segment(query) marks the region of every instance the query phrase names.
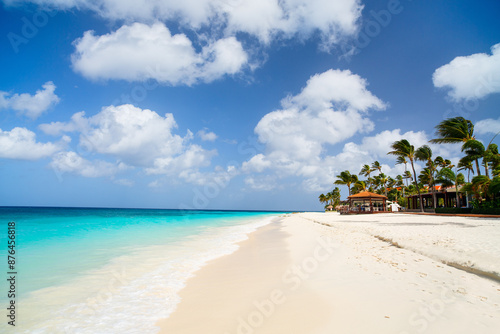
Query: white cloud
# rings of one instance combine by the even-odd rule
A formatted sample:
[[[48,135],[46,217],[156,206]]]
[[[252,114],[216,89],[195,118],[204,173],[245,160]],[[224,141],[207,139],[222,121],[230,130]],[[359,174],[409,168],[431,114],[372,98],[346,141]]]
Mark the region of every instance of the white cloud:
[[[131,187],[136,183],[132,180],[128,179],[118,179],[113,182],[119,185],[130,187]]]
[[[261,172],[268,168],[270,168],[272,164],[271,161],[267,160],[264,154],[258,154],[254,156],[248,161],[242,163],[242,170],[245,172]]]
[[[265,175],[267,176],[250,176],[246,177],[244,181],[246,185],[250,187],[252,190],[261,191],[269,191],[275,189],[278,185],[276,181],[276,177],[269,175]]]
[[[115,164],[100,160],[90,161],[81,157],[81,156],[74,152],[69,151],[67,152],[60,152],[54,156],[50,164],[50,166],[59,172],[65,172],[77,174],[86,177],[96,177],[111,176],[115,174],[120,170],[124,170],[128,168],[124,163],[117,163]]]
[[[177,176],[188,171],[192,173],[197,172],[199,168],[210,166],[211,158],[217,154],[216,150],[207,151],[200,146],[191,144],[194,135],[188,130],[184,137],[174,133],[177,125],[172,114],[167,113],[162,117],[155,112],[147,109],[142,109],[128,105],[110,106],[104,108],[97,114],[91,117],[86,117],[84,112],[75,113],[69,122],[57,122],[40,125],[40,129],[49,134],[58,135],[64,132],[79,132],[79,144],[82,150],[109,156],[130,166],[143,168],[147,174],[163,174],[171,176]],[[59,166],[62,171],[72,171],[84,176],[102,176],[115,174],[117,169],[108,163],[96,161],[94,162],[85,160],[74,153],[60,154],[53,164]]]
[[[61,149],[65,141],[67,142],[68,138],[63,138],[63,143],[41,143],[36,141],[36,134],[33,132],[25,128],[16,127],[9,131],[2,131],[0,128],[0,158],[31,160],[35,160],[53,155],[56,152]]]
[[[220,39],[203,47],[201,52],[197,52],[188,37],[183,34],[172,35],[167,27],[161,23],[156,23],[150,26],[142,23],[135,23],[129,26],[125,25],[116,31],[102,36],[96,36],[93,31],[86,31],[83,37],[74,42],[76,50],[72,57],[73,69],[89,79],[120,79],[130,81],[143,81],[149,79],[154,79],[160,82],[175,85],[191,85],[200,81],[205,82],[210,82],[226,75],[236,74],[242,70],[249,60],[241,44],[233,37]]]
[[[197,135],[204,141],[214,141],[217,139],[217,135],[213,132],[207,132],[207,129],[203,129],[199,131],[198,130]]]
[[[437,69],[433,75],[433,82],[435,87],[449,89],[448,95],[452,100],[457,102],[463,100],[479,99],[491,94],[500,92],[500,43],[491,47],[492,54],[479,53],[468,56],[457,57],[447,64]]]
[[[60,100],[58,96],[54,93],[56,86],[50,81],[42,85],[42,89],[36,91],[35,96],[28,93],[17,94],[17,93],[11,96],[9,93],[0,91],[0,109],[11,109],[20,112],[33,119],[37,119],[40,115],[51,107],[57,104]]]
[[[264,43],[269,43],[272,39],[281,37],[290,38],[299,35],[303,38],[318,32],[327,47],[357,33],[359,21],[363,7],[360,0],[208,0],[186,0],[182,1],[174,0],[144,0],[128,1],[105,0],[101,1],[89,0],[23,0],[25,1],[49,6],[53,8],[64,10],[71,8],[92,10],[102,17],[112,20],[123,20],[127,22],[138,22],[149,23],[157,21],[169,21],[178,20],[182,27],[198,31],[211,27],[213,34],[218,34],[222,28],[223,35],[228,36],[243,32],[257,38]],[[7,5],[14,2],[6,1]]]
[[[170,156],[182,153],[184,142],[193,136],[189,133],[184,138],[172,132],[177,126],[172,114],[168,113],[163,117],[151,110],[138,108],[128,104],[117,106],[109,106],[102,109],[98,114],[87,118],[84,112],[80,112],[73,115],[70,122],[66,123],[59,122],[39,125],[41,129],[48,133],[57,134],[63,131],[80,131],[80,145],[86,150],[103,154],[108,154],[128,163],[137,166],[151,164],[157,157]]]
[[[474,127],[475,132],[479,134],[497,134],[500,130],[500,118],[496,119],[486,119],[476,122],[475,126]]]
[[[191,145],[188,149],[178,156],[172,156],[154,159],[154,167],[145,169],[147,174],[178,174],[186,170],[197,169],[201,167],[206,167],[210,165],[211,158],[217,154],[216,150],[207,151],[197,145]]]
[[[369,110],[380,110],[386,108],[386,104],[366,89],[367,84],[366,80],[348,71],[334,70],[329,70],[323,73],[312,76],[299,94],[288,97],[282,101],[283,109],[271,112],[263,117],[254,129],[260,141],[265,144],[265,154],[257,154],[242,164],[242,171],[246,173],[261,173],[267,170],[274,170],[280,177],[295,176],[303,179],[303,188],[312,191],[331,183],[335,170],[331,168],[339,163],[330,156],[326,155],[327,147],[342,142],[358,133],[366,133],[373,130],[374,125],[368,117]],[[252,188],[259,188],[255,178],[249,178]],[[353,160],[344,159],[340,164]]]
[[[284,109],[271,112],[263,117],[256,126],[255,130],[261,142],[266,144],[267,151],[280,159],[304,160],[318,159],[323,152],[325,144],[336,144],[350,137],[359,132],[367,132],[373,130],[373,123],[365,116],[368,109],[385,109],[385,104],[366,89],[366,81],[349,71],[329,70],[323,73],[312,76],[300,94],[285,99],[281,102]]]
[[[85,112],[82,111],[74,114],[71,118],[71,122],[52,122],[49,124],[43,124],[39,125],[39,129],[45,133],[53,136],[57,136],[65,132],[73,132],[79,130],[88,129],[88,122],[85,116]]]

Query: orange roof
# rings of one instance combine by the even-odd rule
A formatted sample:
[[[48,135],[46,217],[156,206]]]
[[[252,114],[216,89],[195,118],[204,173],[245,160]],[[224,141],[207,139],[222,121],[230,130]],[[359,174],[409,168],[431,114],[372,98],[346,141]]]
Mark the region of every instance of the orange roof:
[[[353,195],[352,195],[347,198],[374,198],[387,199],[387,197],[383,195],[376,194],[371,192],[366,191]]]

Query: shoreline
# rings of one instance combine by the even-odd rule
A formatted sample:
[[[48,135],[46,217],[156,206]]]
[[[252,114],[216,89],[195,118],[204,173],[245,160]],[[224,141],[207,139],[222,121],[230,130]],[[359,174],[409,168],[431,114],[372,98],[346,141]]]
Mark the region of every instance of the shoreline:
[[[498,249],[485,238],[486,247],[477,244],[482,234],[500,233],[500,225],[461,217],[449,222],[449,217],[438,217],[411,215],[387,215],[343,216],[326,213],[300,213],[287,216],[258,229],[242,242],[235,252],[212,261],[195,273],[180,293],[181,301],[170,317],[159,321],[160,333],[218,333],[222,334],[243,333],[275,334],[286,333],[419,333],[470,332],[495,333],[500,330],[500,287],[498,283],[443,263],[437,256],[452,257],[454,252],[460,252],[450,240],[455,237],[458,243],[468,238],[477,238],[462,246],[476,257],[478,266],[496,272],[497,267],[490,262],[497,260]],[[447,251],[441,254],[425,243],[414,245],[415,240],[442,240],[442,232],[450,238],[438,246]],[[400,248],[392,246],[375,235],[397,242]]]

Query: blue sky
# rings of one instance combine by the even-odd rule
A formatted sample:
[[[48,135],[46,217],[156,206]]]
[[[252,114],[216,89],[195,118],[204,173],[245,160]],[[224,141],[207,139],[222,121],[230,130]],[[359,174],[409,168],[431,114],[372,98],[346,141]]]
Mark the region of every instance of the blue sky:
[[[183,1],[39,0],[23,1],[3,0],[0,9],[0,65],[0,162],[1,176],[0,205],[130,207],[190,209],[321,210],[318,194],[332,190],[335,176],[347,168],[357,174],[363,164],[381,161],[384,173],[395,176],[405,169],[386,154],[392,142],[406,137],[417,147],[432,139],[435,125],[447,117],[463,116],[476,123],[476,137],[487,144],[500,129],[500,4],[497,0],[473,1],[443,1],[275,0],[197,0]],[[432,145],[433,153],[456,161],[462,155],[456,145]]]

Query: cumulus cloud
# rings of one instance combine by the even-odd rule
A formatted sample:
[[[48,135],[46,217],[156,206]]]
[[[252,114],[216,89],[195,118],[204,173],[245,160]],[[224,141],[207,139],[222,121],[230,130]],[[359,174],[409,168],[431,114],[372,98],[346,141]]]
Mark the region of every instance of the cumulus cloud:
[[[156,23],[150,26],[142,23],[135,23],[131,25],[125,25],[114,32],[97,37],[92,30],[85,32],[83,37],[74,42],[76,50],[72,57],[73,69],[89,79],[120,79],[130,81],[143,81],[149,79],[154,79],[160,82],[173,85],[191,85],[200,81],[205,82],[210,82],[226,75],[238,74],[248,62],[248,57],[241,44],[235,37],[229,37],[217,40],[203,47],[199,53],[185,34],[172,35],[167,27],[162,23]]]
[[[300,182],[303,190],[313,192],[330,190],[336,176],[345,169],[357,174],[363,164],[370,164],[376,160],[382,163],[382,171],[388,175],[395,176],[404,171],[404,166],[400,165],[395,166],[395,157],[387,155],[393,142],[405,138],[417,148],[423,145],[429,145],[433,151],[434,158],[440,155],[455,162],[460,155],[460,145],[443,145],[429,144],[429,135],[423,131],[409,131],[403,133],[400,129],[386,130],[370,136],[365,136],[358,142],[345,142],[356,134],[369,133],[374,127],[369,117],[370,110],[382,110],[386,108],[385,103],[368,91],[366,80],[348,71],[331,70],[313,76],[299,94],[288,97],[282,101],[283,109],[271,112],[263,117],[254,129],[260,141],[265,145],[264,153],[256,154],[242,164],[241,172],[250,174],[245,181],[249,188],[262,191],[273,189],[273,183],[266,187],[263,181],[272,176],[277,180],[290,177],[295,182]],[[330,153],[340,143],[345,143],[335,154]],[[417,162],[417,173],[420,167]]]
[[[184,152],[176,157],[171,156],[163,158],[157,158],[154,162],[154,167],[145,169],[147,174],[170,174],[179,173],[182,171],[190,169],[209,166],[211,158],[217,154],[216,150],[207,151],[197,145],[192,145]]]
[[[326,162],[330,163],[330,157],[325,155],[327,147],[342,142],[358,133],[366,133],[373,130],[374,125],[368,117],[369,110],[382,110],[386,108],[386,104],[367,90],[367,84],[366,80],[347,70],[329,70],[323,73],[312,76],[299,94],[285,98],[282,102],[283,109],[270,112],[261,119],[254,129],[261,143],[265,144],[265,153],[256,154],[242,165],[242,171],[248,173],[261,173],[267,169],[275,170],[282,176],[298,176],[308,181],[303,185],[309,189],[317,189],[321,183],[318,179],[318,175],[325,180],[332,173]]]
[[[500,118],[496,119],[486,119],[476,122],[474,128],[475,132],[479,134],[497,134],[500,130]]]
[[[264,143],[269,154],[283,161],[289,159],[296,161],[319,159],[325,144],[335,144],[344,140],[359,132],[367,132],[373,130],[373,123],[366,117],[368,109],[385,109],[385,104],[365,88],[367,84],[365,80],[349,71],[329,70],[323,73],[312,76],[300,94],[282,100],[283,109],[269,113],[260,120],[255,129],[260,142]]]
[[[50,134],[58,134],[62,132],[76,131],[80,133],[80,144],[82,148],[88,151],[111,155],[132,165],[148,165],[158,157],[175,155],[182,152],[184,142],[192,136],[189,132],[184,138],[172,132],[177,126],[172,114],[168,113],[163,117],[148,109],[141,109],[127,104],[118,106],[109,106],[104,108],[97,114],[91,117],[85,117],[85,112],[80,112],[73,115],[70,122],[58,122],[39,125],[42,130]]]
[[[204,141],[214,141],[217,139],[217,135],[213,132],[207,132],[207,129],[203,129],[199,131],[198,130],[197,135]]]
[[[28,93],[16,94],[11,95],[7,92],[0,91],[0,109],[11,109],[20,112],[33,119],[37,119],[40,115],[51,107],[57,104],[60,100],[58,96],[55,93],[56,86],[50,81],[42,85],[42,89],[36,91],[35,96]]]
[[[246,185],[250,187],[252,190],[261,191],[269,191],[274,189],[278,186],[277,182],[276,177],[269,175],[265,175],[267,176],[250,176],[246,177],[244,181]]]
[[[235,35],[239,33],[245,33],[256,38],[263,43],[268,43],[274,38],[281,37],[290,38],[296,36],[307,37],[316,32],[321,36],[324,45],[331,45],[337,43],[346,37],[356,35],[358,28],[358,23],[363,7],[361,0],[232,0],[225,1],[217,0],[166,0],[162,1],[154,0],[121,1],[111,0],[97,1],[93,0],[23,0],[53,8],[65,10],[71,8],[88,9],[107,19],[150,23],[156,21],[168,21],[177,20],[183,27],[198,31],[211,26],[216,33],[221,27],[225,36]],[[8,5],[14,1],[6,1]]]
[[[188,130],[186,136],[181,136],[175,133],[177,125],[172,114],[168,113],[162,116],[152,110],[142,109],[127,104],[118,106],[108,106],[92,117],[86,117],[84,112],[75,113],[69,122],[56,122],[40,125],[40,129],[49,134],[58,135],[65,132],[75,132],[79,134],[79,144],[82,150],[111,157],[130,166],[143,168],[147,174],[161,174],[177,176],[187,170],[194,172],[200,168],[209,166],[212,157],[218,154],[216,150],[207,151],[200,146],[189,143],[193,138],[193,134]],[[90,162],[73,153],[64,152],[52,163],[63,171],[73,172],[90,177],[111,175],[121,169],[106,162]]]
[[[25,128],[17,127],[9,131],[2,131],[0,128],[0,158],[28,160],[35,160],[53,155],[56,152],[60,150],[64,143],[70,139],[65,136],[62,143],[41,143],[36,141],[36,134]]]
[[[479,99],[491,94],[500,92],[500,43],[491,47],[491,55],[483,53],[473,54],[469,56],[465,56],[457,57],[447,64],[437,69],[433,75],[433,82],[435,87],[449,89],[448,95],[455,103],[464,100]]]
[[[64,172],[77,174],[86,177],[96,177],[111,176],[121,170],[124,170],[128,168],[124,163],[117,163],[115,164],[100,160],[90,161],[81,157],[81,156],[71,150],[66,152],[60,152],[55,155],[51,161],[50,166],[59,172]]]

